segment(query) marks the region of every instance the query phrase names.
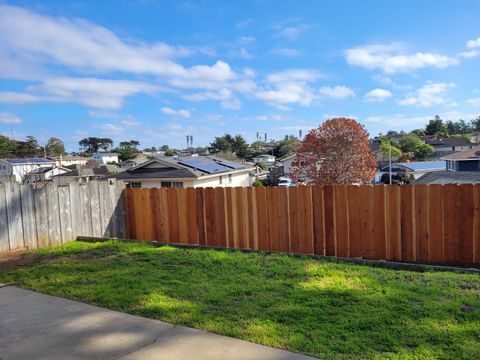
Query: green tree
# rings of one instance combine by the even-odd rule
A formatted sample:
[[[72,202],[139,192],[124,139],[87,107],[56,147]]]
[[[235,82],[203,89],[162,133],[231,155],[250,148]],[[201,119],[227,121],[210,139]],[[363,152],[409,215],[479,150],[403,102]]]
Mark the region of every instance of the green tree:
[[[46,145],[46,150],[47,154],[52,155],[61,155],[65,153],[65,149],[64,142],[60,139],[55,137],[51,137],[48,141]]]
[[[273,152],[276,157],[280,158],[296,153],[298,147],[300,143],[301,143],[299,139],[294,136],[290,135],[291,136],[284,136],[286,137],[282,140],[276,143],[275,148],[274,146]]]
[[[138,141],[134,140],[129,140],[131,141],[126,141],[120,142],[119,147],[114,150],[119,155],[119,159],[122,161],[133,159],[137,156],[139,152],[138,147],[140,144]]]
[[[421,139],[416,136],[416,135],[411,134],[407,134],[400,139],[399,143],[399,147],[401,151],[405,153],[414,152],[418,144],[422,143]]]
[[[434,148],[426,143],[421,143],[421,142],[416,145],[414,153],[415,153],[414,158],[414,159],[419,160],[425,160],[432,156],[434,152]]]
[[[6,136],[0,135],[0,158],[6,158],[13,157],[15,153],[16,145],[16,144],[15,140],[12,140]]]
[[[226,153],[230,152],[234,153],[237,157],[242,158],[246,158],[249,154],[249,148],[248,144],[244,138],[240,135],[235,135],[234,137],[229,134],[226,134],[220,137],[215,137],[215,139],[210,145],[209,149],[211,153],[217,154],[221,152],[225,152]]]
[[[425,130],[423,129],[415,129],[411,131],[411,134],[413,134],[419,137],[425,135]]]
[[[476,131],[480,131],[480,117],[479,115],[476,119],[472,120],[471,121],[472,130]]]
[[[113,144],[113,140],[109,138],[88,137],[83,139],[79,141],[79,145],[81,150],[87,153],[95,153],[101,151],[106,151],[110,150]]]
[[[176,153],[174,149],[169,148],[167,149],[166,149],[164,154],[169,157],[174,156]]]
[[[430,120],[428,124],[426,125],[425,132],[426,135],[431,135],[448,136],[448,133],[447,128],[442,119],[437,115],[436,115],[434,119]]]

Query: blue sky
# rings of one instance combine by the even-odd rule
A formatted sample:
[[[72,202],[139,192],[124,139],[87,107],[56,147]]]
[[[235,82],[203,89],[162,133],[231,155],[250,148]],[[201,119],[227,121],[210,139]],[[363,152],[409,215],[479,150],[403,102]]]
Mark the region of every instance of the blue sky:
[[[143,147],[155,145],[185,146],[185,134],[193,135],[195,145],[207,145],[214,137],[227,133],[240,133],[250,142],[255,140],[256,132],[267,133],[269,138],[278,138],[317,126],[326,119],[340,116],[357,118],[373,136],[388,129],[407,130],[423,126],[427,120],[437,114],[448,120],[471,119],[480,115],[480,1],[475,0],[451,1],[267,1],[158,1],[154,0],[6,2],[0,1],[0,133],[18,138],[33,134],[43,143],[52,135],[64,139],[69,150],[78,150],[78,140],[87,136],[108,136],[116,141],[138,139]]]

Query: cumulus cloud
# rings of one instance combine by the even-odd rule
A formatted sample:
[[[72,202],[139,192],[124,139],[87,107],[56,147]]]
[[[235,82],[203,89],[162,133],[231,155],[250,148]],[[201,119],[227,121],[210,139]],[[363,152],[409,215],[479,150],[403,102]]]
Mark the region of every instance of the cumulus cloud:
[[[3,124],[8,124],[10,125],[19,124],[23,121],[20,118],[15,115],[8,112],[0,112],[0,123]]]
[[[471,98],[466,100],[465,102],[470,105],[475,106],[480,106],[480,97],[476,97],[478,98]]]
[[[227,109],[241,109],[241,102],[236,98],[231,90],[227,88],[224,88],[217,91],[208,91],[189,95],[185,95],[184,98],[191,101],[200,101],[213,100],[220,101],[222,108]]]
[[[458,64],[458,59],[444,55],[425,52],[419,52],[407,54],[403,46],[396,44],[385,45],[377,44],[372,45],[360,46],[348,49],[345,52],[346,61],[351,65],[358,66],[373,70],[378,68],[388,74],[400,72],[408,72],[427,67],[442,68]]]
[[[65,103],[77,103],[96,108],[109,109],[117,109],[122,107],[124,98],[128,96],[143,93],[153,93],[160,90],[160,88],[146,83],[123,80],[105,80],[93,78],[64,78],[54,78],[48,79],[38,85],[31,85],[27,87],[27,93],[20,93],[10,92],[0,93],[0,102],[21,104],[23,103],[42,102]]]
[[[183,109],[176,110],[169,107],[163,107],[161,110],[163,113],[171,116],[185,118],[190,118],[191,114],[189,110]]]
[[[307,24],[297,24],[299,25],[285,26],[278,26],[277,35],[287,40],[292,41],[296,40],[308,30],[312,27],[311,25]]]
[[[324,97],[334,99],[342,99],[350,97],[356,97],[355,92],[351,89],[345,86],[338,86],[332,87],[324,86],[319,89],[319,93]]]
[[[378,88],[375,89],[370,91],[364,95],[365,101],[380,102],[384,101],[388,98],[392,96],[392,94],[389,90]]]
[[[399,105],[403,105],[405,106],[412,105],[420,107],[428,107],[436,105],[440,105],[449,103],[450,101],[447,96],[448,90],[456,86],[454,83],[427,83],[427,84],[413,92],[409,93],[406,98],[398,102]]]
[[[469,40],[466,45],[469,49],[479,48],[480,46],[480,37],[477,37],[479,38],[473,40]]]
[[[275,55],[286,57],[297,57],[301,55],[302,54],[299,50],[292,48],[275,48],[270,51],[270,52]]]

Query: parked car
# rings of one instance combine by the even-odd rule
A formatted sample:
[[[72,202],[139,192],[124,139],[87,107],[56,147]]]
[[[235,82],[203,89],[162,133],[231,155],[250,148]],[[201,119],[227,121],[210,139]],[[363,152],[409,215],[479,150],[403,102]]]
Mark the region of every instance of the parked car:
[[[278,186],[292,186],[294,185],[291,179],[287,177],[280,177],[279,179]]]

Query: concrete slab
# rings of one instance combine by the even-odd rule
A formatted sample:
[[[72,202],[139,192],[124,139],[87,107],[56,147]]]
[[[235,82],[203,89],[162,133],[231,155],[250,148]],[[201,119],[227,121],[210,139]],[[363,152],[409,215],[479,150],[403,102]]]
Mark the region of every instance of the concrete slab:
[[[0,288],[0,360],[47,359],[127,359],[132,360],[155,359],[167,360],[172,359],[229,359],[304,360],[312,358],[202,331],[117,312],[78,302],[39,293],[11,286]]]

